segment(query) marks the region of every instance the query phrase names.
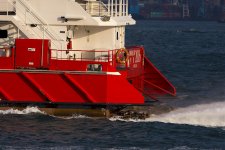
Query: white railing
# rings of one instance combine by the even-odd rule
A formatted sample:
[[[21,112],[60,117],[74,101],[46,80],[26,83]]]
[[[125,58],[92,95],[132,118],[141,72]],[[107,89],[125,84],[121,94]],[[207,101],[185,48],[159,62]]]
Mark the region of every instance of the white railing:
[[[124,16],[128,16],[128,0],[108,0],[108,3],[104,3],[100,0],[98,1],[88,1],[84,4],[79,4],[92,16],[109,16],[113,17]]]
[[[108,13],[109,15],[114,17],[119,16],[128,16],[128,0],[108,0]]]
[[[116,50],[52,50],[51,49],[52,53],[58,53],[58,57],[55,57],[51,55],[51,59],[63,60],[80,61],[86,61],[103,62],[112,62],[116,52]]]
[[[84,10],[90,14],[92,16],[107,16],[108,14],[108,9],[106,5],[102,2],[98,1],[93,1],[89,2],[89,1],[85,4],[80,4],[84,9]]]

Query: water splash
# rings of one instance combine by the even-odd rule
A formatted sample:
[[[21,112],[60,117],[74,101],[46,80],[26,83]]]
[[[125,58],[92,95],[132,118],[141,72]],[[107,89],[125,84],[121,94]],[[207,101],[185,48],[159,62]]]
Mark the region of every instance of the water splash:
[[[0,110],[0,114],[2,115],[13,114],[23,115],[27,114],[31,114],[35,113],[40,114],[45,114],[45,113],[41,111],[36,107],[28,107],[22,110],[15,109],[13,108],[5,110]]]
[[[158,116],[154,116],[150,118],[146,119],[146,121],[150,121],[153,122],[157,121],[158,122],[170,123],[179,124],[185,124],[201,126],[212,127],[225,127],[225,102],[218,102],[216,103],[206,104],[196,105],[185,108],[178,109],[167,114],[160,115]]]
[[[218,103],[203,104],[191,106],[184,108],[177,109],[166,114],[158,115],[154,116],[154,115],[149,118],[144,119],[146,120],[134,119],[123,119],[120,117],[113,117],[109,119],[112,121],[116,121],[135,122],[159,122],[177,124],[183,124],[199,126],[212,127],[225,127],[225,102],[216,102]]]
[[[70,116],[58,116],[50,115],[50,116],[55,118],[68,120],[75,119],[90,119],[90,117],[84,115],[74,114]]]
[[[148,120],[139,119],[128,118],[124,119],[123,117],[119,116],[114,116],[110,118],[109,119],[109,120],[115,122],[116,121],[129,122],[145,122]],[[149,122],[150,121],[148,121],[148,122]]]
[[[81,119],[88,118],[87,116],[74,114],[70,116],[59,116],[49,115],[42,111],[37,108],[39,107],[28,107],[22,110],[15,109],[13,108],[5,110],[0,110],[0,115],[20,115],[35,114],[39,114],[48,115],[48,116],[56,118],[69,120],[70,119]]]

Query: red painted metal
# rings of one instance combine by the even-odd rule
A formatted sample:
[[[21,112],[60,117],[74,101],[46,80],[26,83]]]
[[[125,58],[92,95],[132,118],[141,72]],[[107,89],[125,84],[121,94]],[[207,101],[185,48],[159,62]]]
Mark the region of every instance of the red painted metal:
[[[88,102],[94,103],[98,103],[98,101],[96,101],[90,93],[83,87],[82,86],[78,81],[73,78],[71,74],[68,74],[66,73],[64,74],[67,79],[74,85],[72,86],[75,86],[80,92],[81,93],[86,96],[86,98],[90,101]]]
[[[82,103],[105,104],[144,104],[144,99],[141,93],[136,90],[132,85],[128,83],[126,79],[119,75],[93,74],[80,74],[49,72],[19,72],[15,73],[8,71],[10,72],[0,73],[1,83],[0,92],[6,99],[10,101],[33,102],[43,102],[50,101],[54,103]],[[11,81],[16,81],[17,84],[13,85]],[[5,81],[4,78],[8,78]]]
[[[27,78],[38,88],[42,91],[42,92],[51,102],[66,103],[76,102],[77,103],[82,103],[89,102],[81,95],[82,94],[77,92],[80,91],[76,89],[66,80],[62,74],[52,73],[24,73]]]
[[[67,45],[67,49],[69,50],[72,49],[72,43],[71,39],[70,39]]]
[[[126,78],[123,77],[119,75],[107,75],[101,74],[103,75],[86,74],[88,75],[82,74],[79,75],[73,74],[68,75],[74,80],[76,80],[76,82],[79,82],[80,86],[89,94],[99,103],[116,104],[142,104],[144,103],[144,99],[141,93],[136,90],[132,85],[127,82]]]
[[[11,101],[16,101],[29,102],[27,101],[36,102],[46,102],[45,99],[40,92],[31,85],[22,77],[20,73],[11,71],[13,72],[1,72],[0,75],[0,92],[6,100]]]
[[[69,79],[82,91],[83,91],[83,93],[87,94],[86,96],[90,99],[88,100],[92,100],[93,103],[102,103],[102,104],[106,103],[107,95],[107,75],[99,74],[100,75],[94,74],[88,74],[84,73],[78,74],[74,74],[70,73],[72,74],[66,74]]]
[[[67,53],[80,52],[82,56],[71,59],[71,57],[66,58],[58,56],[54,58],[50,54],[55,51],[49,49],[49,40],[23,39],[16,39],[16,50],[11,49],[11,55],[7,57],[0,57],[0,98],[13,102],[29,102],[31,103],[38,102],[42,103],[47,102],[55,103],[104,104],[144,104],[144,98],[142,93],[154,99],[160,96],[168,94],[174,96],[176,92],[175,88],[146,57],[144,57],[144,47],[128,47],[129,58],[125,64],[116,63],[116,50],[108,51],[89,51],[67,50],[58,50],[57,54]],[[88,65],[101,65],[102,70],[96,71],[88,70]],[[88,53],[98,54],[93,58],[89,57]],[[2,70],[4,69],[12,69],[10,70]],[[33,69],[32,71],[27,69]],[[119,71],[121,75],[118,74]]]
[[[16,39],[15,43],[16,45],[16,57],[15,62],[16,68],[48,68],[49,66],[50,56],[50,52],[49,48],[50,46],[50,42],[49,40],[33,39]]]
[[[9,54],[11,55],[7,56],[0,56],[0,69],[13,69],[14,67],[14,52],[15,52],[14,48],[4,47],[6,48],[1,48],[0,50],[9,51]]]
[[[147,57],[144,57],[144,51],[143,47],[134,47],[130,49],[130,55],[128,69],[128,81],[129,81],[140,91],[151,98],[156,100],[159,97],[165,95],[170,95],[175,96],[176,94],[176,90],[175,88],[163,75],[150,61]]]
[[[148,59],[146,56],[144,59],[145,61],[144,74],[138,77],[133,79],[133,80],[135,84],[134,86],[138,88],[137,89],[141,91],[146,95],[156,100],[159,97],[166,95],[170,95],[175,96],[176,94],[176,90],[175,88],[162,74]]]
[[[109,75],[108,78],[107,86],[108,98],[107,102],[110,104],[110,103],[123,104],[144,104],[144,98],[142,94],[138,91],[128,82],[123,78],[119,76]]]
[[[128,48],[129,52],[129,63],[127,64],[127,68],[128,78],[131,78],[139,76],[143,74],[144,70],[144,49],[143,47],[139,47],[135,46],[137,47],[132,47]]]

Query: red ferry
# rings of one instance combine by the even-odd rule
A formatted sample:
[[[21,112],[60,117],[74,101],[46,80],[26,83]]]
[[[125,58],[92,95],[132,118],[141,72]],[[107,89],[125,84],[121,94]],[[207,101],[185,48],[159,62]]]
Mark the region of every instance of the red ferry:
[[[145,102],[145,97],[149,97],[153,101],[157,101],[158,97],[169,95],[175,96],[176,92],[175,88],[151,62],[145,55],[143,46],[137,46],[125,47],[125,26],[135,24],[135,22],[128,13],[128,0],[110,0],[106,1],[90,0],[17,0],[2,0],[0,3],[0,100],[1,109],[18,108],[22,108],[30,106],[35,106],[51,114],[62,115],[74,113],[79,114],[84,114],[90,116],[104,116],[109,117],[113,115],[139,115],[142,110],[148,110],[139,116],[146,116],[155,108],[151,105]]]

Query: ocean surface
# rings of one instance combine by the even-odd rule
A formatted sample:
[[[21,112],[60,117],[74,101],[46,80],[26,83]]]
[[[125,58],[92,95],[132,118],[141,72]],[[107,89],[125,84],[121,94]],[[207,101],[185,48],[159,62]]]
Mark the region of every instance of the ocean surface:
[[[152,117],[145,120],[123,120],[117,117],[106,119],[89,118],[84,116],[76,116],[64,118],[57,117],[44,114],[35,108],[28,108],[22,111],[14,110],[4,111],[0,111],[0,149],[14,150],[15,149],[71,150],[90,150],[88,149],[103,150],[108,149],[113,150],[122,149],[137,150],[142,149],[161,150],[195,150],[202,149],[204,150],[225,149],[225,24],[221,24],[214,22],[150,21],[138,21],[136,26],[129,26],[126,31],[127,35],[126,41],[127,45],[141,45],[145,46],[147,56],[165,75],[177,88],[177,97],[162,100],[169,105],[173,106],[176,110],[166,114]]]

